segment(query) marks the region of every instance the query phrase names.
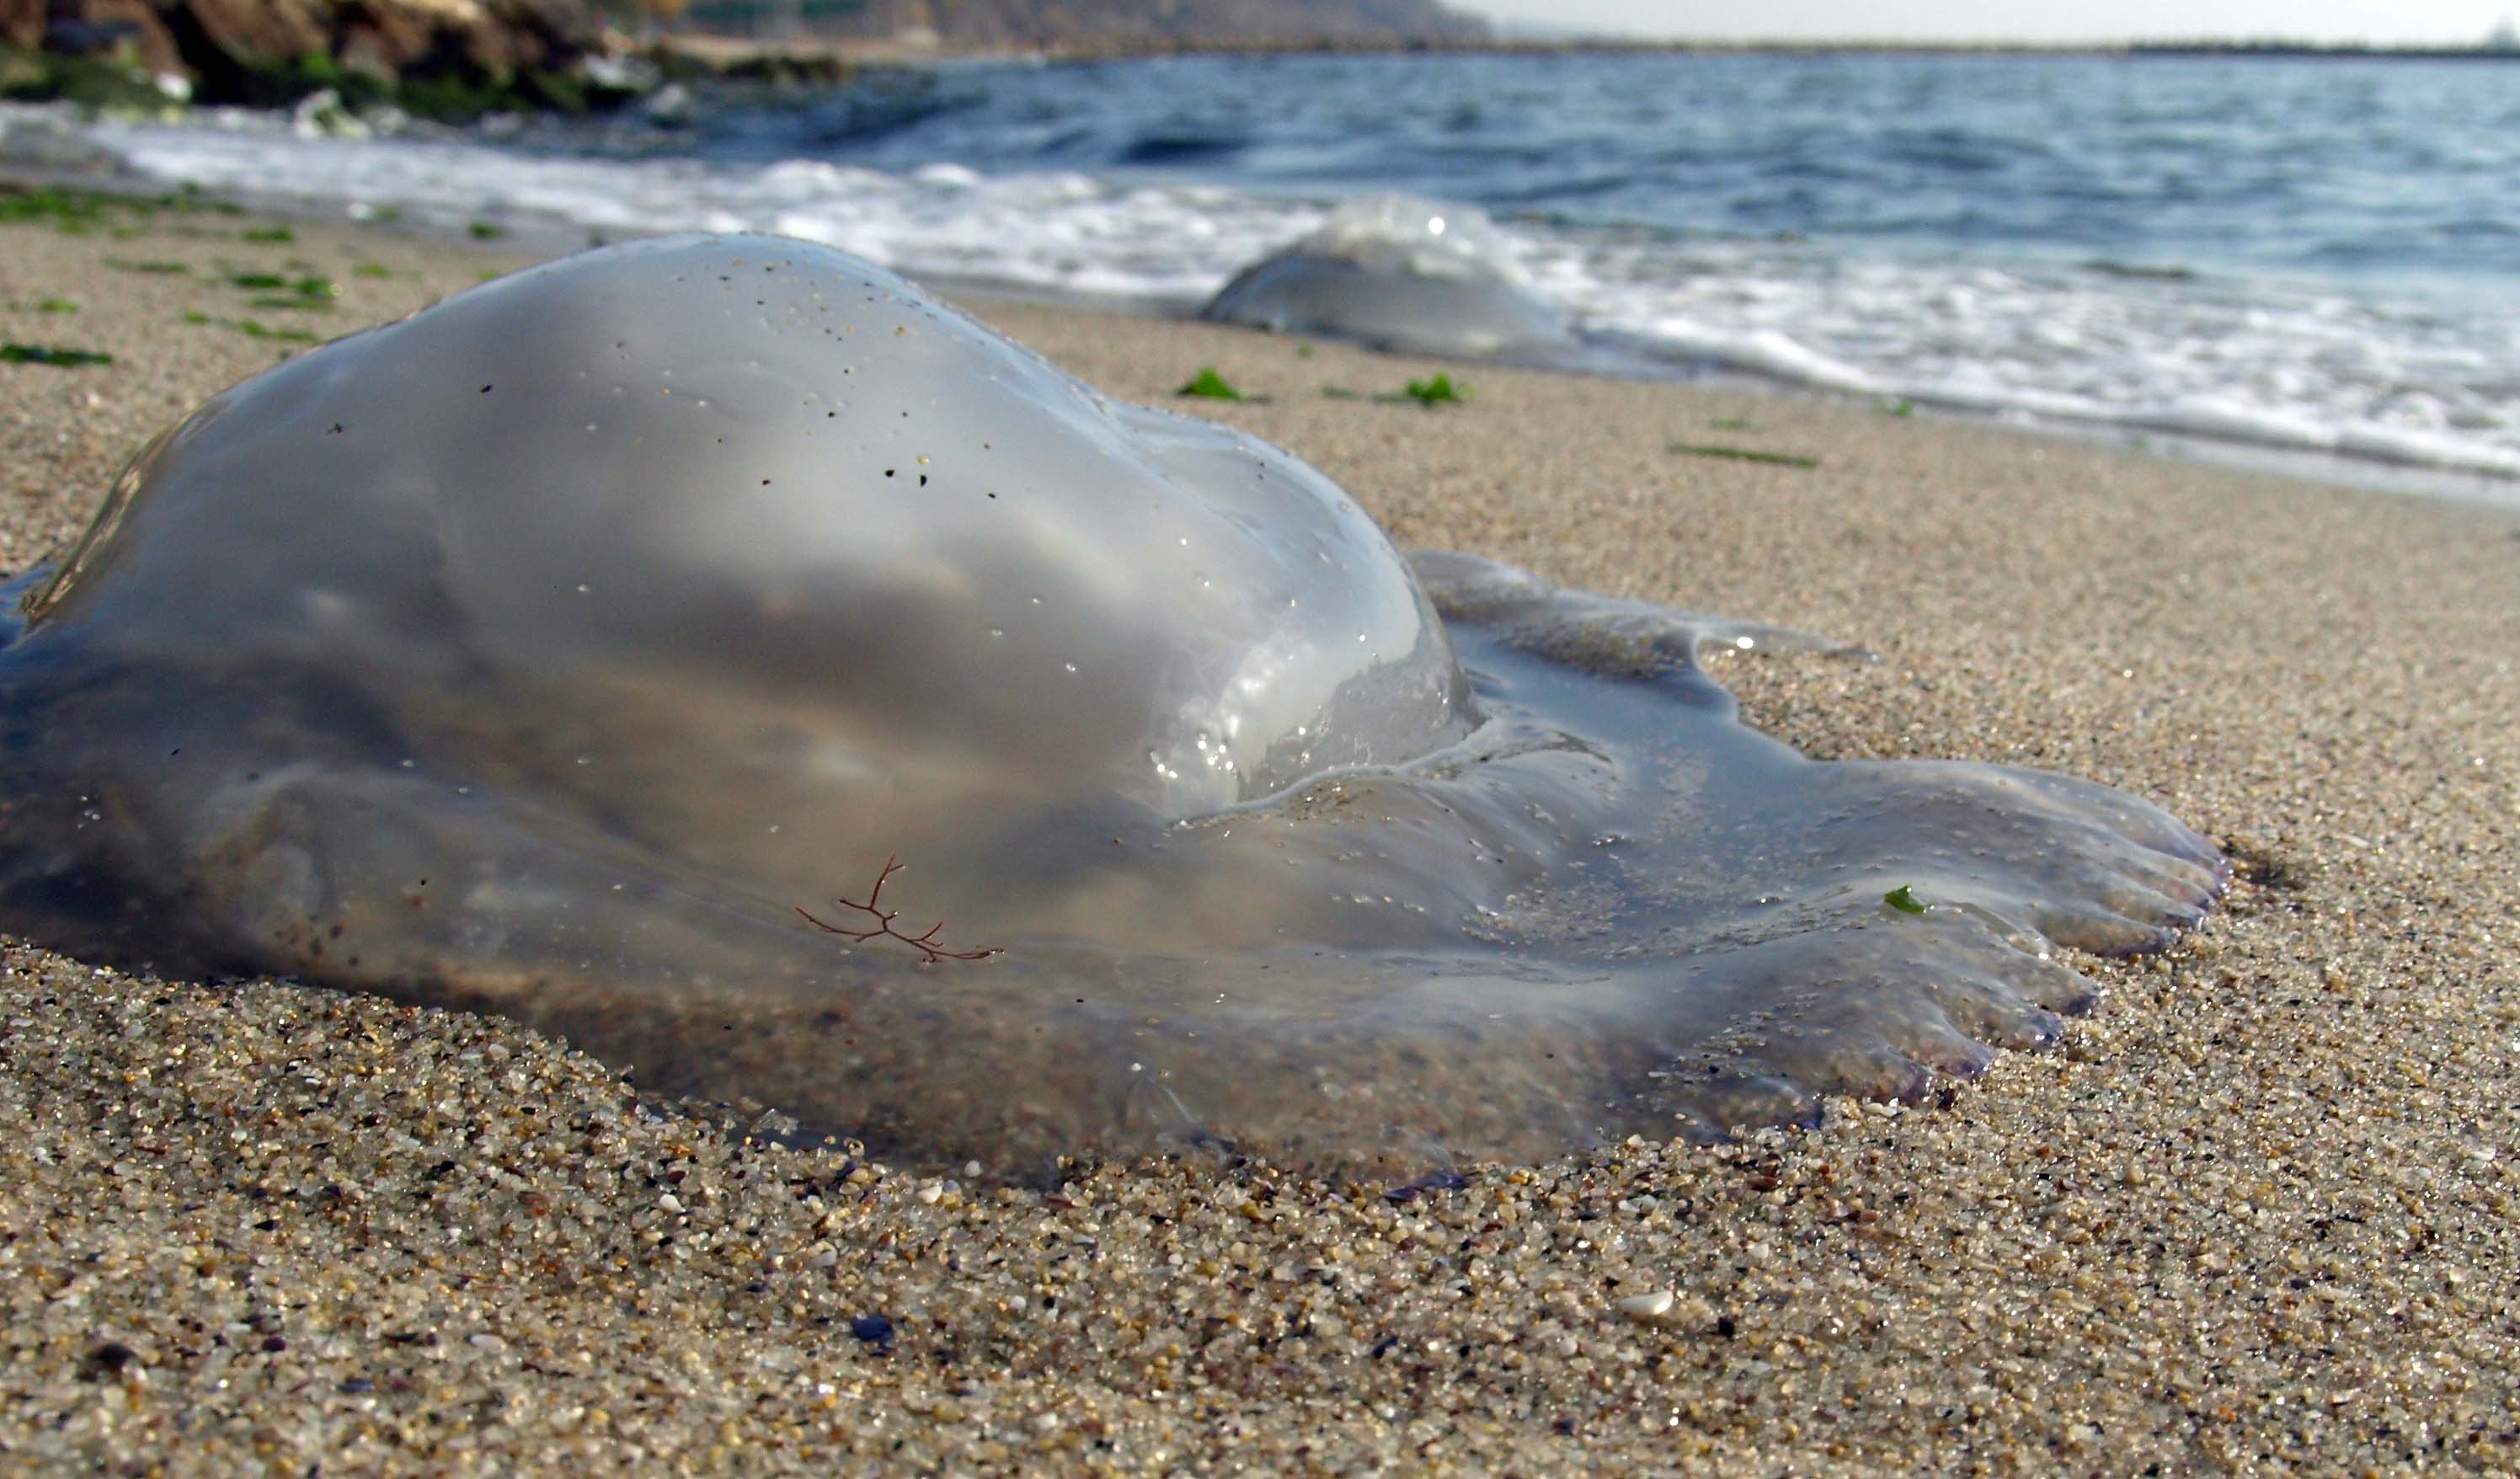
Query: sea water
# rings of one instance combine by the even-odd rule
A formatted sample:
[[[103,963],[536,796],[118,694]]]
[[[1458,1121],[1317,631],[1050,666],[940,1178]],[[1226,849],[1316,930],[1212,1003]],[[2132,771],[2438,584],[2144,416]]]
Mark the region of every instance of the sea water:
[[[926,280],[1188,312],[1252,261],[1315,229],[1340,202],[1394,189],[1481,206],[1499,221],[1534,286],[1568,319],[1587,364],[1640,375],[1724,371],[1822,391],[2205,445],[2289,450],[2362,481],[2420,468],[2428,490],[2514,499],[2520,492],[2520,68],[2484,62],[1852,55],[1208,57],[1072,65],[954,65],[804,95],[710,94],[601,122],[510,119],[366,139],[299,138],[284,115],[202,112],[184,124],[98,123],[91,136],[141,173],[331,210],[564,229],[561,242],[684,229],[774,231],[828,243]]]

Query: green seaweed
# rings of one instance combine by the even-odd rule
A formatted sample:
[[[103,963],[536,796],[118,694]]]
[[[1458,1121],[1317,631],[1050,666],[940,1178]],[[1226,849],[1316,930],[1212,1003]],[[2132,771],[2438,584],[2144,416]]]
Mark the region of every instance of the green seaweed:
[[[244,230],[239,239],[246,243],[257,245],[277,245],[293,243],[295,239],[291,229],[274,227]]]
[[[373,262],[361,262],[352,268],[353,275],[369,279],[389,279],[392,275],[391,269],[382,264]]]
[[[30,187],[0,180],[0,224],[49,224],[65,234],[81,235],[105,228],[120,239],[137,234],[123,225],[133,219],[148,220],[158,212],[239,214],[242,207],[202,197],[195,186],[152,197],[68,187],[48,186]]]
[[[1324,386],[1318,392],[1321,398],[1341,401],[1361,401],[1383,405],[1417,404],[1431,410],[1438,405],[1466,403],[1470,398],[1470,388],[1466,382],[1455,382],[1448,375],[1439,374],[1428,380],[1412,380],[1401,391],[1369,393],[1338,385]]]
[[[254,338],[284,342],[311,344],[322,342],[321,336],[309,331],[291,328],[274,328],[249,319],[232,321],[230,326]]]
[[[1439,405],[1466,403],[1472,396],[1467,381],[1457,383],[1446,374],[1438,373],[1429,379],[1409,381],[1401,393],[1430,410]]]
[[[183,315],[183,322],[196,326],[214,326],[230,328],[254,338],[281,342],[308,344],[322,342],[322,336],[305,330],[266,325],[251,319],[222,319],[198,310],[187,310]],[[281,300],[282,306],[308,306],[293,300]]]
[[[35,305],[37,311],[56,314],[75,313],[79,311],[79,304],[69,298],[57,296],[43,299]]]
[[[49,223],[62,230],[83,229],[102,220],[108,209],[125,204],[121,199],[95,192],[65,190],[47,187],[30,189],[0,187],[0,223],[13,224]]]
[[[115,258],[104,258],[104,265],[114,270],[147,275],[188,275],[192,269],[182,261],[164,260],[131,260]]]
[[[530,68],[518,78],[515,90],[544,110],[572,114],[582,114],[590,112],[589,88],[583,80],[570,72],[545,68]]]
[[[1889,907],[1902,913],[1920,916],[1926,913],[1928,906],[1914,895],[1911,885],[1903,884],[1884,894],[1884,903]]]
[[[472,239],[485,241],[503,238],[507,233],[505,228],[489,221],[474,220],[468,225],[468,233]]]
[[[0,343],[0,364],[37,364],[65,368],[110,365],[113,362],[112,355],[101,352],[55,346],[12,342]]]
[[[1225,380],[1213,366],[1203,367],[1175,392],[1180,396],[1237,402],[1249,402],[1255,399]]]
[[[154,203],[160,207],[190,213],[207,213],[231,216],[244,214],[244,207],[232,202],[210,197],[202,186],[194,182],[183,182],[173,191],[156,198]]]
[[[1915,409],[1914,402],[1906,396],[1877,402],[1875,408],[1878,414],[1897,419],[1905,419],[1912,416]]]
[[[322,276],[308,276],[292,279],[281,274],[257,272],[231,275],[230,282],[240,289],[271,294],[252,299],[250,305],[257,308],[302,309],[327,310],[343,291],[339,283]]]
[[[1676,454],[1799,469],[1816,469],[1821,462],[1817,457],[1721,445],[1673,442],[1666,449]]]

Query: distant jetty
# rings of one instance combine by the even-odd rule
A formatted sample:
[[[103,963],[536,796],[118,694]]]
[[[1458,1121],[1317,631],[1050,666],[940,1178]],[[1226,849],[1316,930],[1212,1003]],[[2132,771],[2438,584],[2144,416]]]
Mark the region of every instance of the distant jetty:
[[[922,60],[1014,58],[1074,62],[1207,55],[1229,55],[1781,56],[2002,57],[2139,60],[2172,59],[2486,62],[2520,60],[2520,46],[2498,40],[2475,46],[2380,46],[2285,41],[2171,40],[2093,43],[1904,41],[1866,39],[1752,40],[1579,36],[1300,34],[1284,36],[1115,35],[1031,42],[969,44],[918,30],[891,37],[799,35],[783,41],[723,32],[680,32],[654,43],[663,49],[709,57],[717,66],[731,66],[747,57],[825,57],[847,65],[914,64]]]

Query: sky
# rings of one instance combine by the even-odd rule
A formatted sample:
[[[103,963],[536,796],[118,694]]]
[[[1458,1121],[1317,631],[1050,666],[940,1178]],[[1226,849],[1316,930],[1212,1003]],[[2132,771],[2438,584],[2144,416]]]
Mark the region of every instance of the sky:
[[[2110,6],[2023,5],[2013,0],[1764,0],[1754,7],[1690,0],[1450,0],[1455,5],[1513,26],[1633,35],[1735,39],[1866,39],[2073,41],[2213,37],[2226,38],[2278,37],[2328,42],[2470,44],[2482,40],[2500,21],[2520,17],[2520,0],[2122,0]]]

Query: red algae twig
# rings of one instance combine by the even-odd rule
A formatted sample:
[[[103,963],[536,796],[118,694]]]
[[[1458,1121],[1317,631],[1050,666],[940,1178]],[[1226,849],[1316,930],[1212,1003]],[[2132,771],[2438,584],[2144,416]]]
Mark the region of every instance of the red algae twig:
[[[893,927],[900,911],[880,909],[880,891],[889,878],[904,867],[894,855],[887,858],[864,903],[843,898],[834,899],[841,907],[858,912],[875,920],[872,926],[861,931],[822,919],[799,906],[794,912],[819,930],[859,944],[882,937],[896,940],[920,952],[922,964],[934,964],[947,961],[977,961],[1005,953],[1001,947],[988,947],[968,951],[948,950],[939,939],[945,922],[941,919],[920,935],[909,935]]]

